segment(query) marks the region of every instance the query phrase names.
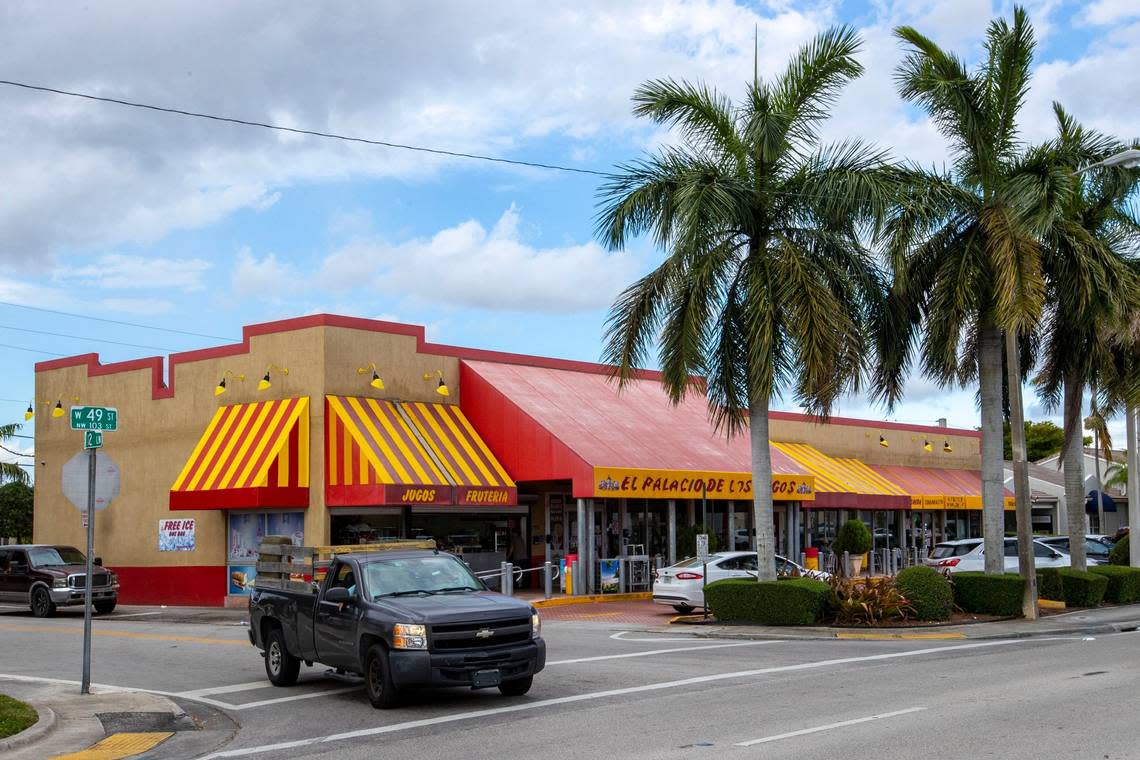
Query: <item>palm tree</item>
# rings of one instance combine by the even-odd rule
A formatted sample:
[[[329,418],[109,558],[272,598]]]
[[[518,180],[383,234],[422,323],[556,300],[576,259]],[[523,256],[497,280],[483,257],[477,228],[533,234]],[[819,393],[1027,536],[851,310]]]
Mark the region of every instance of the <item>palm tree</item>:
[[[878,395],[891,407],[901,396],[903,382],[920,336],[922,371],[945,385],[978,383],[981,415],[985,566],[986,573],[1003,573],[1004,502],[1002,456],[1003,330],[1009,333],[1005,352],[1019,359],[1018,340],[1036,326],[1046,291],[1036,233],[1045,222],[1060,192],[1059,180],[1036,156],[1024,157],[1018,138],[1017,117],[1029,84],[1034,35],[1023,8],[1017,7],[1011,23],[994,19],[987,30],[984,61],[971,73],[961,60],[912,28],[900,27],[895,32],[909,50],[895,73],[901,97],[924,107],[950,144],[951,167],[940,171],[911,166],[900,171],[903,182],[896,208],[879,233],[895,272],[890,309],[880,338],[881,364],[877,378]],[[1022,373],[1010,364],[1016,379]]]
[[[0,462],[0,484],[12,481],[26,483],[30,480],[26,470],[17,463],[13,462]],[[11,440],[21,427],[18,423],[0,425],[0,449],[15,454],[12,450],[2,445]]]
[[[602,187],[597,234],[612,249],[621,249],[631,237],[647,231],[666,254],[660,266],[624,291],[612,307],[606,327],[604,354],[622,383],[649,360],[652,347],[657,343],[664,384],[675,404],[698,385],[707,397],[711,419],[728,437],[749,430],[760,580],[775,579],[775,567],[768,418],[770,401],[788,391],[812,413],[826,415],[840,393],[857,387],[872,347],[867,323],[877,319],[883,303],[883,276],[860,242],[860,220],[884,207],[892,192],[879,152],[855,141],[819,148],[817,129],[844,86],[863,72],[855,56],[862,43],[852,30],[843,26],[820,34],[800,50],[776,79],[767,82],[755,75],[742,102],[736,104],[706,85],[668,79],[646,82],[634,93],[635,113],[677,130],[682,142],[627,165]]]
[[[1115,407],[1114,399],[1127,392],[1119,387],[1131,372],[1114,373],[1120,358],[1111,326],[1123,324],[1140,309],[1136,277],[1126,258],[1140,247],[1140,227],[1131,213],[1129,200],[1137,181],[1127,169],[1105,169],[1088,175],[1077,175],[1078,169],[1121,151],[1126,147],[1114,139],[1082,127],[1058,104],[1054,104],[1059,135],[1043,148],[1049,162],[1072,179],[1073,187],[1059,213],[1042,235],[1042,262],[1046,275],[1049,308],[1042,323],[1044,363],[1035,381],[1048,406],[1063,408],[1065,440],[1061,461],[1064,468],[1065,498],[1072,568],[1084,570],[1087,562],[1083,543],[1085,494],[1082,407],[1086,387],[1091,388],[1092,410],[1085,425],[1094,428],[1105,447],[1111,449],[1103,408]]]
[[[1109,466],[1105,473],[1106,477],[1104,483],[1104,487],[1114,487],[1122,490],[1126,487],[1128,479],[1128,468],[1126,463],[1116,463]]]

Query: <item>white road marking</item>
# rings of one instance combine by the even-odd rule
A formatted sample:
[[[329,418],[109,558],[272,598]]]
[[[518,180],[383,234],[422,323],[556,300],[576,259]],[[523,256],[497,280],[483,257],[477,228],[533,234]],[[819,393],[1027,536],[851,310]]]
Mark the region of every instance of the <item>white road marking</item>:
[[[617,659],[643,657],[669,653],[686,652],[734,647],[755,646],[784,643],[780,641],[750,641],[687,647],[680,647],[610,655],[579,658],[546,662],[547,666],[579,663]]]
[[[754,745],[776,741],[863,723],[922,711],[929,709],[925,707],[914,707],[896,711],[843,721],[756,739],[737,743],[733,746],[742,747],[749,747]]]
[[[272,688],[272,684],[267,680],[262,680],[253,682],[193,690],[180,693],[180,696],[190,698],[238,692],[264,688]]]
[[[627,638],[626,634],[633,633],[633,631],[623,630],[610,635],[609,639],[628,642],[670,643],[673,642],[691,642],[718,640],[726,640],[715,637],[708,637],[688,636],[672,638],[658,637],[651,637]]]
[[[226,704],[227,709],[240,710],[244,710],[295,701],[321,697],[358,691],[364,689],[363,685],[327,690],[326,690],[264,700],[236,705]]]
[[[151,612],[130,613],[114,615],[108,618],[112,620],[117,619],[130,617],[147,616],[160,615],[164,613],[158,611]]]
[[[217,752],[206,756],[202,760],[247,756],[392,733],[460,721],[621,696],[677,688],[706,683],[771,674],[823,668],[853,663],[881,661],[963,650],[1030,644],[1042,640],[1073,640],[1066,637],[1044,637],[1032,639],[995,640],[856,657],[850,657],[741,671],[713,674],[672,681],[565,696],[429,718],[323,736]]]

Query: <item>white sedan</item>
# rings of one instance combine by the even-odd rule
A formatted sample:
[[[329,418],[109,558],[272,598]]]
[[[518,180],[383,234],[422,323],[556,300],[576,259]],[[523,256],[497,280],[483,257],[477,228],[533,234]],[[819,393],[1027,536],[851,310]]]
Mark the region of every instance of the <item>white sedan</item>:
[[[704,605],[705,567],[699,558],[693,557],[657,571],[652,593],[654,603],[671,606],[677,611],[684,614]],[[758,567],[757,552],[733,551],[710,554],[707,563],[707,583],[734,577],[755,578]],[[826,580],[830,575],[826,573],[808,570],[781,556],[776,555],[777,575],[796,574]]]
[[[930,556],[925,560],[925,564],[942,572],[954,573],[968,571],[984,571],[984,548],[983,539],[975,538],[943,542],[935,545]],[[1063,567],[1069,566],[1070,561],[1067,555],[1035,539],[1033,543],[1034,564],[1036,568]],[[1012,538],[1004,538],[1004,572],[1018,573],[1018,563],[1017,540]]]

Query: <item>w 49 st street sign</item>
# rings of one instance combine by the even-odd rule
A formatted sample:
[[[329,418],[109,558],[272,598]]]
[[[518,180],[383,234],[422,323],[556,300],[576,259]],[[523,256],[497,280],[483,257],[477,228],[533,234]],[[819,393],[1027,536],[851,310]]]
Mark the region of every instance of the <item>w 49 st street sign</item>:
[[[70,416],[71,430],[117,431],[117,409],[108,407],[80,406],[73,406],[70,410]]]

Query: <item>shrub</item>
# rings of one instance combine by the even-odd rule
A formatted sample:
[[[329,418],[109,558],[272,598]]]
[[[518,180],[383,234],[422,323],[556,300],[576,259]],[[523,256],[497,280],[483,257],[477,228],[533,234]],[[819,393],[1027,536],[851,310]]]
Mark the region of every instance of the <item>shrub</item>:
[[[873,625],[885,620],[905,620],[914,614],[914,608],[892,582],[885,580],[874,582],[862,579],[846,579],[833,576],[829,583],[832,591],[831,605],[836,623],[842,625]]]
[[[1108,582],[1104,597],[1105,601],[1116,604],[1128,604],[1140,602],[1140,568],[1122,567],[1111,565],[1093,566],[1088,569],[1090,573],[1107,578]]]
[[[710,527],[702,525],[693,525],[680,531],[677,540],[678,557],[696,557],[696,535],[703,533],[708,534],[708,548],[710,555],[718,550],[719,542],[716,532]]]
[[[893,583],[914,609],[914,615],[918,620],[933,621],[949,620],[953,607],[953,592],[949,582],[945,576],[932,568],[923,566],[915,566],[899,571]]]
[[[1067,607],[1095,607],[1103,600],[1108,583],[1107,577],[1069,568],[1056,568],[1055,571],[1061,580],[1063,589],[1063,600]]]
[[[1009,573],[1001,575],[988,575],[982,572],[962,572],[951,575],[955,604],[961,609],[966,612],[1004,616],[1021,616],[1025,581],[1020,575]]]
[[[710,583],[705,590],[706,605],[719,621],[740,621],[771,625],[809,625],[820,621],[826,612],[831,592],[830,587],[825,582],[803,578],[792,578],[761,582],[744,578],[731,578]]]
[[[1063,585],[1059,571],[1060,568],[1044,568],[1037,571],[1037,576],[1038,594],[1039,598],[1055,601],[1064,601],[1064,592]]]
[[[1115,544],[1110,552],[1109,559],[1109,564],[1116,566],[1130,566],[1130,554],[1129,535],[1125,535]]]
[[[834,553],[841,558],[844,552],[849,552],[852,556],[866,554],[872,547],[872,534],[865,524],[861,520],[853,519],[844,523],[840,528],[831,548]]]

